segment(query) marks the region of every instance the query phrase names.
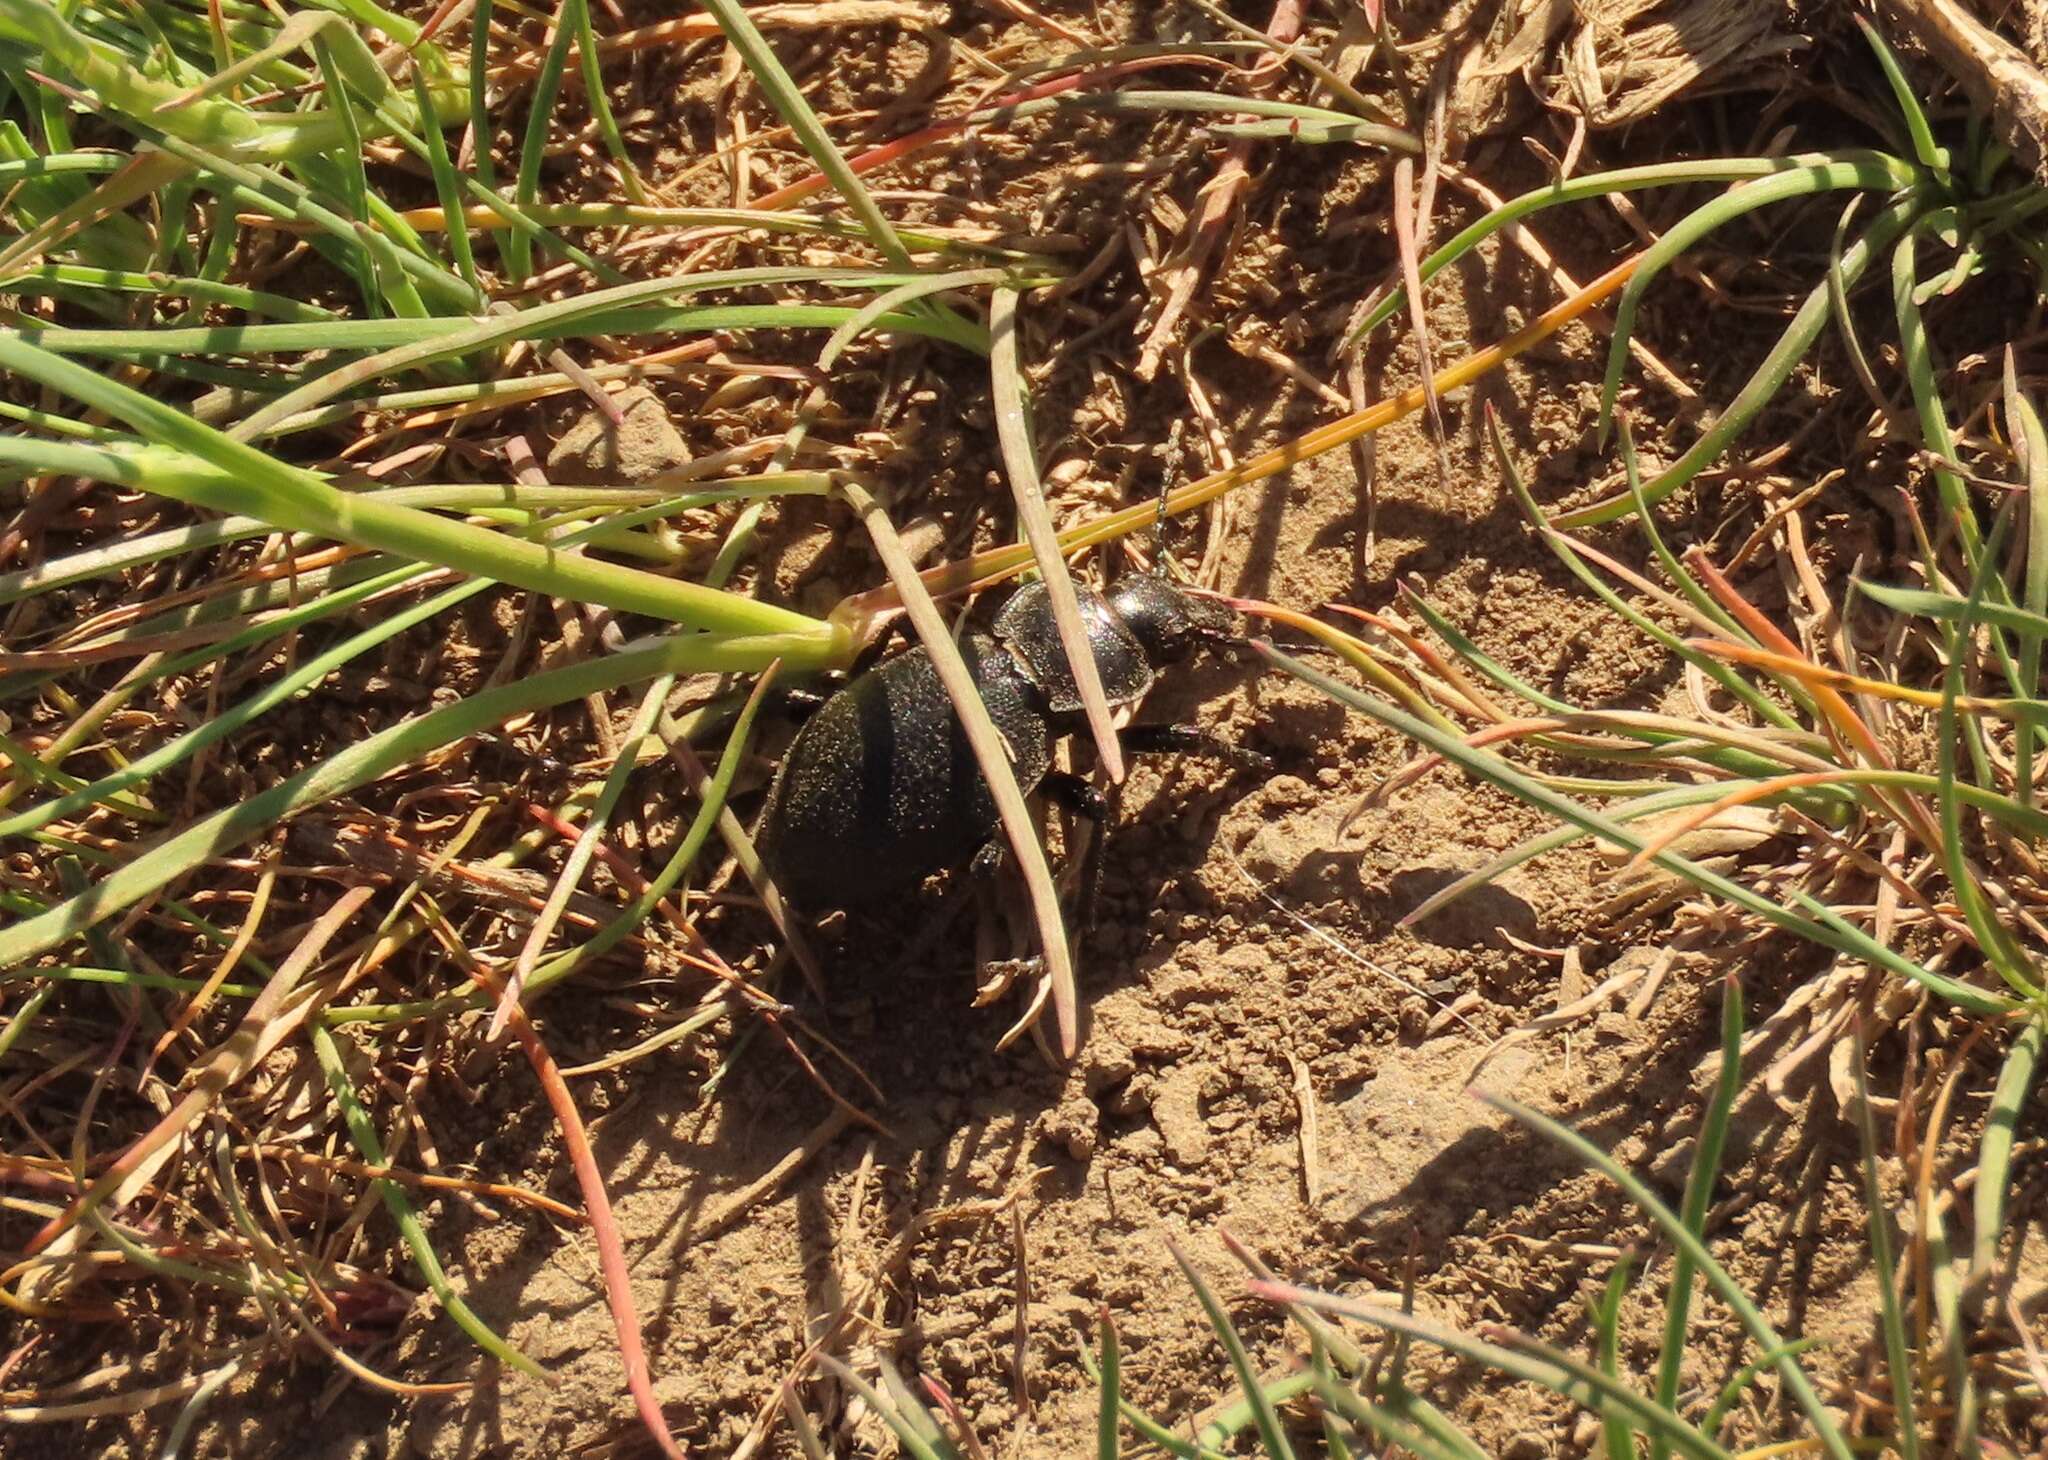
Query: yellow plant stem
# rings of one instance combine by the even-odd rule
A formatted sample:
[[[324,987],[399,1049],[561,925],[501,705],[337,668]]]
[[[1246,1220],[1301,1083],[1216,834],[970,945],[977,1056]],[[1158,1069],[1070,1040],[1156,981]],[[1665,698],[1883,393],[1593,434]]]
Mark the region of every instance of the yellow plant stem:
[[[1748,646],[1703,639],[1688,640],[1686,647],[1743,665],[1795,678],[1813,686],[1895,700],[1937,710],[1943,703],[1942,693],[1869,678],[1822,666],[1805,659]],[[1958,695],[1953,703],[1958,711],[2004,717],[2016,717],[2014,700]]]
[[[1168,516],[1187,513],[1238,487],[1273,478],[1303,462],[1363,438],[1424,408],[1432,392],[1439,397],[1481,378],[1579,318],[1626,285],[1640,262],[1640,253],[1619,264],[1508,337],[1437,372],[1426,389],[1422,384],[1316,429],[1232,467],[1187,484],[1167,495],[1163,510]],[[925,571],[920,578],[934,597],[950,596],[1000,583],[1030,565],[1030,550],[1021,544],[984,552]],[[1060,547],[1069,554],[1123,537],[1157,520],[1161,507],[1148,502],[1081,523],[1060,534]],[[875,619],[902,607],[892,584],[847,597],[828,616],[863,639]]]

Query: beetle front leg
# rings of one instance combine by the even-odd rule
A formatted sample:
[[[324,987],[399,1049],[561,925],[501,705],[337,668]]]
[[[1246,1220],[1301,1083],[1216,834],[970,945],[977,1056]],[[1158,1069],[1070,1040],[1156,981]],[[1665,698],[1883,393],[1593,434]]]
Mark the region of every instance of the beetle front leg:
[[[1090,822],[1092,828],[1081,870],[1081,886],[1076,905],[1072,937],[1077,942],[1091,930],[1095,922],[1102,879],[1107,824],[1110,818],[1110,805],[1104,795],[1085,779],[1067,772],[1050,771],[1040,783],[1047,797],[1073,814]]]
[[[1219,760],[1243,770],[1272,771],[1273,761],[1261,753],[1229,742],[1191,726],[1182,724],[1134,725],[1121,732],[1122,745],[1134,753],[1167,753],[1200,755]]]

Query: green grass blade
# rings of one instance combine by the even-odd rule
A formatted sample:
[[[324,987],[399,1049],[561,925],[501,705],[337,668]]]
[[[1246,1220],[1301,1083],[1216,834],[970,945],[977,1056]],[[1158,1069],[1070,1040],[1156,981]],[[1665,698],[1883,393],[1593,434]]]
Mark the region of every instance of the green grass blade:
[[[1902,117],[1916,157],[1922,166],[1946,178],[1949,161],[1946,151],[1937,146],[1927,114],[1894,54],[1867,18],[1858,14],[1854,19],[1874,53]]]
[[[515,203],[523,209],[537,200],[541,170],[545,160],[547,141],[569,50],[575,39],[587,0],[561,0],[553,21],[553,37],[534,82],[513,195]],[[526,235],[516,231],[502,238],[504,268],[511,284],[523,283],[532,270],[531,246]],[[478,149],[488,145],[488,132],[479,136]]]
[[[1824,1341],[1819,1338],[1803,1338],[1768,1349],[1738,1370],[1723,1388],[1703,1419],[1700,1427],[1702,1432],[1717,1439],[1733,1406],[1763,1372],[1773,1369],[1781,1362],[1822,1346]]]
[[[1600,1372],[1618,1385],[1620,1381],[1619,1344],[1620,1310],[1627,1293],[1631,1269],[1631,1260],[1625,1255],[1616,1265],[1593,1316]],[[1635,1427],[1620,1407],[1609,1404],[1601,1407],[1602,1434],[1609,1460],[1636,1460]],[[1669,1444],[1659,1435],[1653,1439],[1653,1454],[1659,1449],[1668,1454]],[[1658,1401],[1666,1409],[1675,1411],[1672,1400],[1659,1396]]]
[[[659,904],[685,881],[718,822],[745,755],[762,698],[759,694],[749,697],[735,723],[698,810],[684,836],[658,875],[615,917],[586,942],[551,958],[534,971],[523,1000],[528,1003],[554,984],[563,981],[632,935]],[[324,1010],[321,1017],[331,1023],[394,1022],[412,1018],[440,1018],[489,1003],[482,991],[468,990],[442,998],[408,1005],[355,1005]],[[668,737],[673,726],[664,723],[663,734]]]
[[[624,143],[606,95],[600,51],[587,0],[580,0],[577,17],[577,45],[586,103],[602,140],[617,166],[627,198],[635,204],[647,202],[647,194]]]
[[[1941,398],[1942,373],[1933,358],[1921,308],[1916,298],[1915,243],[1920,230],[1917,225],[1898,241],[1892,252],[1893,301],[1899,330],[1901,354],[1926,447],[1943,462],[1957,461],[1957,447]],[[1955,471],[1938,464],[1933,473],[1941,502],[1962,545],[1967,563],[1974,571],[1982,548],[1982,535],[1963,480]]]
[[[1647,250],[1618,302],[1600,403],[1597,438],[1604,443],[1609,430],[1636,316],[1643,294],[1662,271],[1710,233],[1758,208],[1800,197],[1851,188],[1888,193],[1914,184],[1918,175],[1895,158],[1874,153],[1846,161],[1814,164],[1745,183],[1687,215],[1669,229]],[[1819,299],[1825,305],[1825,289]]]
[[[1202,1276],[1175,1242],[1169,1236],[1166,1241],[1170,1253],[1192,1287],[1219,1340],[1225,1348],[1251,1411],[1251,1415],[1269,1460],[1294,1460],[1294,1452],[1271,1401],[1262,1388],[1248,1352],[1223,1306]]]
[[[1230,1446],[1238,1434],[1256,1426],[1258,1407],[1274,1408],[1307,1391],[1312,1385],[1314,1374],[1303,1370],[1260,1385],[1258,1398],[1242,1398],[1220,1411],[1199,1430],[1196,1437],[1199,1445],[1221,1448]]]
[[[1869,1096],[1864,1039],[1859,1026],[1854,1066],[1866,1214],[1880,1308],[1880,1322],[1892,1390],[1895,1418],[1893,1441],[1903,1460],[1919,1460],[1919,1440],[1915,1418],[1914,1389],[1916,1377],[1895,1284],[1897,1272],[1887,1207],[1877,1166],[1877,1133]]]
[[[1963,801],[1957,793],[1962,783],[1957,776],[1958,701],[1972,627],[1978,622],[2003,536],[1996,527],[1975,572],[1970,594],[1958,619],[1944,621],[1945,659],[1937,732],[1941,857],[1954,897],[1984,956],[2015,991],[2030,999],[2039,997],[2040,985],[2032,959],[2000,919],[1970,866],[1962,825]],[[2001,513],[1999,527],[2010,519]]]
[[[477,181],[486,189],[496,190],[496,171],[493,155],[493,129],[488,107],[489,42],[494,0],[475,0],[471,29],[468,88],[469,124],[474,147],[473,158]],[[507,246],[505,233],[494,233],[501,258],[506,255]],[[462,224],[451,219],[449,226],[458,229]]]
[[[866,1382],[832,1354],[819,1355],[819,1362],[841,1382],[858,1394],[893,1433],[910,1460],[959,1460],[957,1453],[941,1434],[933,1443],[936,1423],[905,1390],[899,1376],[893,1388],[895,1393],[908,1401],[907,1407]],[[881,1371],[886,1381],[890,1373],[886,1357]],[[924,1423],[919,1424],[914,1416],[921,1416]]]
[[[1991,623],[2019,634],[2048,635],[2048,617],[2014,605],[1985,601],[1972,604],[1966,600],[1949,594],[1890,586],[1857,579],[1854,583],[1856,591],[1898,611],[1949,623]]]
[[[335,490],[310,471],[286,464],[189,418],[183,411],[5,334],[0,334],[0,370],[12,371],[122,419],[148,439],[177,448],[215,468],[215,472],[150,482],[151,489],[225,513],[258,516],[280,527],[362,545],[548,593],[722,632],[810,635],[818,642],[804,660],[816,664],[830,658],[838,633],[822,624],[780,608],[638,570],[553,551],[546,546]]]
[[[1658,505],[1721,457],[1780,390],[1823,333],[1830,316],[1829,286],[1825,281],[1812,290],[1769,353],[1717,419],[1682,456],[1642,490],[1641,500]],[[1880,252],[1892,244],[1926,204],[1916,191],[1894,201],[1876,215],[1862,237],[1842,256],[1842,277],[1853,285]],[[1570,529],[1616,520],[1639,510],[1636,500],[1625,493],[1552,517],[1554,527]]]
[[[2007,1053],[1994,1088],[1979,1151],[1977,1178],[1973,1196],[1973,1236],[1969,1276],[1972,1286],[1987,1282],[1997,1262],[1999,1242],[2004,1228],[2016,1127],[2039,1068],[2044,1042],[2048,1042],[2048,1017],[2038,1012],[2023,1026]]]
[[[1512,462],[1497,414],[1489,403],[1487,414],[1489,430],[1505,481],[1544,542],[1574,576],[1626,622],[1682,660],[1693,665],[1766,721],[1788,729],[1798,726],[1793,717],[1761,693],[1726,664],[1691,649],[1676,634],[1633,607],[1585,561],[1568,535],[1553,530]],[[1621,434],[1627,471],[1634,490],[1639,491],[1631,429],[1624,419]],[[1646,511],[1639,511],[1638,520],[1661,548],[1662,541]],[[1680,566],[1681,582],[1704,594]]]
[[[411,78],[414,96],[422,121],[422,129],[438,201],[448,218],[461,218],[462,184],[447,148],[445,135],[434,119],[433,105],[423,69],[415,66]],[[447,230],[449,250],[457,271],[469,286],[481,296],[485,292],[477,274],[468,228],[456,225]]]
[[[505,1342],[477,1317],[450,1283],[405,1192],[397,1183],[380,1177],[372,1181],[419,1271],[450,1318],[483,1350],[502,1363],[536,1378],[547,1377],[541,1367]],[[379,1167],[385,1163],[384,1149],[370,1116],[356,1095],[347,1070],[347,1062],[335,1033],[317,1022],[308,1026],[312,1045],[327,1082],[341,1110],[351,1138],[365,1161]]]
[[[1702,1125],[1682,1202],[1680,1218],[1688,1233],[1704,1244],[1705,1222],[1735,1101],[1741,1089],[1741,1044],[1745,1020],[1740,980],[1732,975],[1725,979],[1721,1024],[1721,1063],[1714,1093]],[[1676,1408],[1688,1330],[1695,1268],[1688,1256],[1676,1253],[1667,1297],[1666,1314],[1656,1390],[1657,1401],[1669,1408]],[[1652,1457],[1662,1460],[1669,1450],[1659,1441],[1652,1441]]]
[[[1118,1411],[1123,1421],[1131,1426],[1144,1441],[1159,1447],[1179,1460],[1230,1460],[1216,1452],[1184,1439],[1128,1400],[1119,1398]],[[1092,1382],[1100,1382],[1101,1374],[1093,1354],[1083,1344],[1078,1353],[1082,1368]]]
[[[1684,1223],[1658,1200],[1648,1186],[1578,1132],[1508,1098],[1491,1092],[1477,1091],[1478,1098],[1494,1108],[1507,1113],[1616,1184],[1664,1234],[1667,1239],[1690,1258],[1722,1301],[1735,1313],[1754,1342],[1764,1350],[1784,1349],[1784,1342],[1740,1286],[1713,1257],[1704,1242],[1687,1229]],[[1836,1460],[1853,1460],[1853,1452],[1801,1367],[1789,1353],[1775,1363],[1778,1374],[1809,1422],[1822,1449]]]
[[[915,276],[854,269],[770,269],[741,269],[625,284],[486,320],[465,322],[451,333],[443,320],[387,322],[380,326],[404,341],[385,353],[338,368],[276,400],[238,423],[233,435],[252,440],[284,419],[322,404],[372,379],[520,339],[538,340],[676,327],[681,311],[637,307],[713,287],[800,282],[883,288],[913,281]],[[852,316],[849,311],[798,305],[724,306],[726,323],[708,324],[710,328],[842,325]],[[986,354],[986,334],[958,334],[944,318],[911,319],[890,320],[888,327],[923,332]]]
[[[1100,1315],[1100,1358],[1095,1380],[1098,1389],[1097,1432],[1097,1460],[1119,1460],[1119,1410],[1121,1403],[1121,1350],[1119,1336],[1105,1306]]]
[[[2004,361],[2004,401],[2008,435],[2021,462],[2027,485],[2025,556],[2022,603],[2026,610],[2048,621],[2048,433],[2031,399],[2020,389],[2012,350],[2008,346]],[[2043,731],[2039,724],[2023,723],[2015,743],[2014,796],[2024,804],[2033,800],[2035,753]],[[2024,632],[2016,634],[2019,681],[2013,687],[2018,694],[2032,694],[2040,682],[2043,636]]]
[[[1353,1454],[1347,1436],[1348,1428],[1345,1415],[1325,1402],[1321,1405],[1325,1460],[1353,1460]],[[1327,1389],[1342,1386],[1326,1345],[1311,1338],[1311,1363],[1313,1383],[1319,1395]],[[1299,1310],[1289,1310],[1291,1316]]]
[[[805,97],[739,0],[702,0],[766,97],[819,168],[862,223],[873,243],[894,267],[910,268],[910,255],[891,224],[825,130]]]
[[[1420,278],[1425,284],[1441,270],[1465,256],[1490,237],[1536,212],[1571,203],[1597,199],[1607,195],[1696,183],[1738,183],[1801,169],[1884,156],[1876,153],[1834,152],[1795,155],[1781,158],[1726,158],[1654,164],[1582,175],[1515,197],[1459,232],[1419,263]],[[1398,285],[1369,312],[1349,342],[1355,343],[1405,307],[1406,290]]]
[[[110,269],[54,262],[0,277],[0,292],[28,295],[74,291],[84,294],[106,292],[139,293],[235,308],[282,321],[317,324],[341,318],[332,311],[285,296],[201,278],[182,277],[156,272]]]

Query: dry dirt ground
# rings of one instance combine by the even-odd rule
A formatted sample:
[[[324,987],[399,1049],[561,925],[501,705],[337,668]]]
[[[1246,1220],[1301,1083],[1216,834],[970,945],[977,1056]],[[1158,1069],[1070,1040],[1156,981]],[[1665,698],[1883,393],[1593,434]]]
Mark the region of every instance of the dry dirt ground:
[[[731,1455],[807,1345],[807,1326],[856,1298],[863,1318],[838,1348],[863,1373],[881,1361],[944,1381],[994,1455],[1082,1454],[1096,1402],[1077,1355],[1105,1309],[1122,1335],[1129,1396],[1179,1425],[1230,1392],[1229,1367],[1167,1251],[1170,1236],[1216,1281],[1268,1370],[1294,1352],[1271,1313],[1244,1297],[1217,1235],[1227,1227],[1284,1276],[1352,1292],[1399,1290],[1410,1271],[1418,1309],[1466,1325],[1504,1322],[1585,1353],[1588,1303],[1641,1224],[1618,1193],[1466,1095],[1474,1063],[1505,1033],[1667,947],[1671,915],[1617,930],[1601,917],[1604,865],[1584,848],[1551,857],[1406,932],[1395,922],[1432,890],[1543,825],[1534,813],[1445,769],[1352,818],[1356,803],[1412,752],[1296,683],[1212,661],[1168,682],[1145,717],[1185,716],[1274,759],[1265,780],[1188,758],[1137,767],[1109,845],[1102,917],[1082,953],[1087,1046],[1072,1070],[1051,1069],[1028,1045],[992,1050],[1016,1004],[971,1008],[980,902],[958,885],[854,916],[829,951],[827,998],[786,991],[875,1083],[883,1131],[843,1130],[789,1168],[832,1109],[774,1040],[729,1029],[578,1083],[626,1239],[659,1397],[693,1455]],[[1134,375],[1145,288],[1126,251],[1066,305],[1025,304],[1041,453],[1065,514],[1156,485],[1160,447],[1182,421],[1182,476],[1216,464],[1189,398],[1197,381],[1238,457],[1334,415],[1336,408],[1230,344],[1261,337],[1324,378],[1347,316],[1392,265],[1384,165],[1362,152],[1262,144],[1232,262],[1197,301],[1198,325],[1222,325],[1144,383]],[[1370,509],[1356,456],[1332,454],[1234,500],[1214,557],[1217,587],[1289,606],[1386,606],[1406,578],[1509,669],[1572,700],[1652,706],[1675,691],[1670,665],[1581,591],[1526,530],[1486,448],[1475,398],[1446,401],[1444,456],[1417,419],[1380,435]],[[443,1456],[639,1453],[590,1239],[512,1207],[488,1223],[455,1201],[424,1208],[474,1307],[555,1376],[551,1385],[479,1370],[470,1348],[422,1302],[390,1367],[411,1379],[480,1378],[468,1396],[400,1403],[305,1372],[208,1417],[194,1455]],[[1497,1053],[1480,1082],[1571,1120],[1676,1199],[1715,1041],[1720,980],[1738,974],[1761,1021],[1815,968],[1796,947],[1686,952],[1597,1011]],[[1744,1100],[1713,1221],[1718,1250],[1778,1322],[1830,1342],[1822,1373],[1853,1380],[1868,1363],[1873,1299],[1854,1137],[1811,1066],[1781,1094]],[[1036,122],[889,178],[905,216],[938,215],[940,193],[978,220],[1071,233],[1079,263],[1128,226],[1167,244],[1220,153],[1178,123]],[[899,361],[926,393],[893,427],[900,518],[926,511],[958,542],[1007,530],[985,511],[995,459],[985,380],[952,360]],[[1772,273],[1735,274],[1730,257],[1753,250],[1793,277],[1815,254],[1778,219],[1701,255],[1740,298],[1673,276],[1645,314],[1647,338],[1708,401],[1724,399],[1778,320]],[[1614,470],[1591,436],[1605,338],[1576,326],[1484,386],[1544,501],[1588,500]],[[556,1136],[523,1066],[508,1058],[475,1082],[428,1092],[442,1159],[575,1199]],[[1527,1460],[1587,1452],[1592,1427],[1556,1401],[1421,1354],[1417,1382],[1492,1453]],[[1432,291],[1439,358],[1498,337],[1557,297],[1549,278],[1503,247]],[[1635,135],[1595,134],[1580,167],[1747,145],[1768,92],[1678,107]],[[880,578],[841,518],[791,512],[769,534],[791,596],[820,601]],[[828,111],[874,106],[930,61],[924,40],[890,31],[849,34],[827,80],[803,45],[789,48]],[[599,1058],[643,1032],[573,989],[547,1006],[548,1040],[564,1066]],[[1559,261],[1585,280],[1632,244],[1624,221],[1598,205],[1538,222]],[[1754,482],[1717,479],[1675,504],[1676,533],[1739,542],[1756,520]],[[678,159],[708,126],[716,48],[645,63],[674,102]],[[1813,509],[1814,534],[1840,557],[1893,540],[1878,508],[1845,484]],[[986,7],[962,7],[952,33],[1005,61],[1061,46]],[[836,1389],[813,1382],[803,1398],[848,1455],[893,1447]],[[1543,178],[1517,139],[1473,141],[1462,165],[1506,194]],[[1691,438],[1672,395],[1645,384],[1630,406],[1652,456]],[[1718,1387],[1738,1346],[1721,1308],[1706,1304],[1689,1383]],[[1773,119],[1806,147],[1862,139],[1855,121],[1802,102]],[[1168,20],[1104,5],[1053,11],[1107,35],[1143,34]],[[1623,1361],[1653,1362],[1660,1315],[1645,1296],[1626,1309]],[[1823,367],[1751,446],[1786,439],[1785,422],[1841,387]],[[1769,470],[1803,484],[1835,445],[1824,428]],[[1368,355],[1374,395],[1416,377],[1406,344]],[[878,386],[854,381],[839,436],[857,433]],[[1517,125],[1562,151],[1569,123],[1536,113]],[[1437,229],[1472,216],[1470,198],[1445,184]],[[1188,525],[1170,540],[1193,563],[1215,529]],[[1787,1416],[1764,1409],[1741,1421],[1750,1435],[1784,1433]],[[1401,6],[1404,34],[1430,35],[1428,7]],[[1399,62],[1404,85],[1428,76],[1427,48]],[[2022,1256],[2036,1286],[2047,1273],[2038,1236]],[[2040,1211],[2038,1168],[2014,1208]],[[690,398],[669,406],[694,447]],[[1678,203],[1645,200],[1653,227]],[[781,1428],[764,1453],[797,1453]]]

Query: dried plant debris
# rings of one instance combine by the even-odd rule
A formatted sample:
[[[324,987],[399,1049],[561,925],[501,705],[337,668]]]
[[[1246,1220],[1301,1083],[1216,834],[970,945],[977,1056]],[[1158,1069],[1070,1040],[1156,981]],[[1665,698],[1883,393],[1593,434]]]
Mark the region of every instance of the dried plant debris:
[[[1469,48],[1460,59],[1455,104],[1467,132],[1478,133],[1513,125],[1527,115],[1530,92],[1547,105],[1576,113],[1592,128],[1614,128],[1640,121],[1681,95],[1697,97],[1723,90],[1766,88],[1809,43],[1798,27],[1796,7],[1770,0],[1731,4],[1726,0],[1509,0],[1497,10],[1484,41]]]

